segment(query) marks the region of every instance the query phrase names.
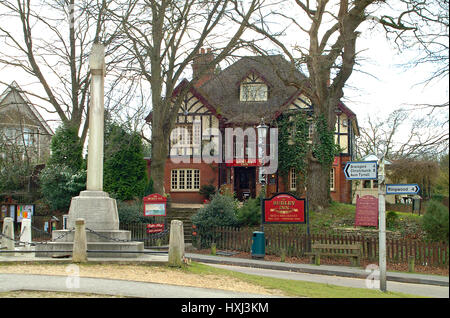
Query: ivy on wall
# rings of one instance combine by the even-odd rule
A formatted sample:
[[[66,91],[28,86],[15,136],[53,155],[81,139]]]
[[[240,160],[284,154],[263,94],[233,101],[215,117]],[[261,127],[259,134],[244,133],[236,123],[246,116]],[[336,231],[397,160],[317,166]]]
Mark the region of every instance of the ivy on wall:
[[[303,112],[298,113],[284,114],[279,117],[276,123],[278,127],[279,141],[279,147],[278,152],[279,158],[279,173],[283,179],[286,187],[290,169],[294,167],[297,177],[297,189],[301,189],[305,183],[308,162],[307,157],[310,150],[324,168],[329,169],[335,157],[340,151],[339,146],[335,144],[334,135],[334,130],[328,129],[327,123],[324,115],[314,118]],[[313,125],[317,142],[309,143],[309,125]],[[298,190],[296,194],[300,194]]]
[[[289,172],[291,168],[295,169],[297,177],[297,189],[300,189],[299,185],[303,183],[306,175],[307,161],[307,154],[310,150],[311,145],[308,141],[310,120],[308,118],[307,114],[303,113],[287,114],[281,115],[277,120],[279,139],[279,147],[278,151],[279,161],[279,173],[283,179],[286,187],[287,184]]]
[[[340,146],[335,143],[334,134],[334,130],[328,128],[327,121],[323,115],[319,115],[315,121],[315,126],[317,137],[319,142],[313,143],[313,151],[314,157],[318,159],[322,166],[322,167],[327,168],[331,165],[334,160],[334,157],[339,154],[340,150]]]

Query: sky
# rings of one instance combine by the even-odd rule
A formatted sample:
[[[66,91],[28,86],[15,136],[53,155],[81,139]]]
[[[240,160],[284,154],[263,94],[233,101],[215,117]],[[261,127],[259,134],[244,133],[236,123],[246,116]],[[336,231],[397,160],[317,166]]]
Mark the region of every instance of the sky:
[[[426,86],[420,83],[431,73],[430,65],[424,65],[409,69],[400,65],[414,57],[415,52],[404,52],[400,54],[391,43],[386,40],[385,35],[381,32],[370,32],[363,32],[357,42],[357,51],[361,52],[362,64],[355,69],[344,90],[344,102],[357,116],[359,125],[363,126],[367,117],[375,118],[379,117],[384,118],[395,109],[404,108],[411,104],[428,103],[426,104],[439,103],[449,100],[449,89],[448,78],[438,81]],[[8,83],[15,81],[26,90],[31,90],[42,93],[42,87],[38,85],[28,85],[37,81],[17,69],[3,68],[0,64],[0,81]],[[38,108],[43,117],[50,120],[49,124],[54,129],[59,123],[55,114],[50,114]],[[418,110],[414,112],[416,116],[427,116],[428,111]],[[405,124],[403,135],[407,136],[408,128]],[[33,102],[39,103],[41,102],[29,96]],[[0,85],[0,90],[3,91],[4,85]],[[362,69],[363,73],[357,70]],[[448,117],[448,107],[446,111]]]

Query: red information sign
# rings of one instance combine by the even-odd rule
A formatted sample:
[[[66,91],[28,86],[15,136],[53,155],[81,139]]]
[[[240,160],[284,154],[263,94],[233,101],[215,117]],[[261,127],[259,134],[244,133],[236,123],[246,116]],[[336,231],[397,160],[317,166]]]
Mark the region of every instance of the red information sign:
[[[166,208],[167,198],[159,194],[152,194],[143,198],[144,212],[144,216],[166,216]]]
[[[285,193],[276,194],[276,195],[270,199],[263,199],[263,223],[274,223],[287,224],[291,223],[300,224],[305,224],[306,222],[305,216],[306,206],[306,200],[297,198],[291,194]]]
[[[164,231],[164,224],[162,223],[157,223],[153,224],[147,224],[147,233],[150,234],[159,233]]]
[[[376,226],[378,229],[378,198],[370,195],[367,195],[360,197],[357,194],[356,205],[355,222],[355,226]]]

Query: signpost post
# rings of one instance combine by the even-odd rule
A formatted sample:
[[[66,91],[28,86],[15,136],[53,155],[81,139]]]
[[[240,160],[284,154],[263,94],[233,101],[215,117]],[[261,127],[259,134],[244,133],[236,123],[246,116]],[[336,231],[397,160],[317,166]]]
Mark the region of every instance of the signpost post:
[[[386,185],[385,180],[385,159],[383,155],[379,161],[372,161],[350,162],[347,163],[344,169],[344,173],[347,180],[378,180],[378,210],[379,216],[378,220],[379,230],[379,258],[380,280],[380,290],[386,293],[386,231],[385,208]]]
[[[378,189],[379,199],[378,197],[379,205],[379,257],[380,279],[380,290],[385,293],[387,289],[386,284],[386,231],[385,208],[386,185],[385,182],[385,159],[383,154],[380,160],[379,166],[378,181]]]

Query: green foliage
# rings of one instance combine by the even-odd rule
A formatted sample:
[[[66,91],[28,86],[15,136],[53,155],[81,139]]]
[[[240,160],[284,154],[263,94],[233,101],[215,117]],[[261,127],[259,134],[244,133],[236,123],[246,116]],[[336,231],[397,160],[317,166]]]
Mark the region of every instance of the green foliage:
[[[143,215],[143,205],[141,200],[139,200],[128,202],[124,202],[117,199],[117,206],[118,210],[119,220],[121,224],[142,223],[147,223],[148,221]]]
[[[5,157],[0,156],[0,193],[5,192],[21,190],[26,189],[31,175],[33,166],[31,165],[29,161],[10,156],[10,153],[6,153]]]
[[[56,130],[55,134],[52,138],[51,145],[51,156],[47,165],[40,174],[39,179],[42,194],[44,199],[49,205],[52,210],[58,210],[67,211],[70,206],[71,198],[77,195],[86,188],[86,175],[85,164],[82,155],[82,145],[75,128],[64,124]]]
[[[83,159],[82,154],[83,146],[77,132],[76,128],[64,124],[58,127],[51,141],[51,156],[48,163],[50,165],[63,165],[70,168],[74,171],[78,171],[82,167],[83,163]]]
[[[279,136],[279,172],[285,182],[288,180],[287,176],[291,168],[295,169],[297,176],[297,189],[302,189],[301,184],[305,183],[308,162],[307,158],[308,152],[312,151],[314,155],[319,161],[324,168],[329,169],[336,155],[339,154],[340,148],[335,143],[334,130],[328,129],[326,118],[322,115],[315,119],[309,118],[304,112],[295,114],[280,116],[277,121]],[[312,144],[309,141],[309,128],[310,124],[315,126],[315,130],[317,137]]]
[[[145,193],[149,188],[146,163],[144,159],[142,142],[139,134],[130,131],[126,128],[117,124],[111,123],[107,123],[105,131],[105,149],[104,172],[104,189],[112,196],[120,200],[130,200],[139,197],[143,197]]]
[[[216,192],[216,189],[214,185],[210,184],[205,184],[207,185],[202,185],[199,191],[200,194],[204,196],[205,196],[205,198],[209,200]]]
[[[434,241],[444,241],[448,242],[449,238],[449,211],[447,207],[439,202],[432,200],[428,202],[426,212],[423,217],[423,221],[422,225],[424,230],[427,234],[428,238]]]
[[[246,201],[242,207],[238,209],[237,214],[237,218],[239,222],[240,226],[253,226],[261,224],[261,202],[259,198],[251,198]]]
[[[386,227],[389,229],[394,229],[397,224],[397,220],[398,222],[399,217],[397,213],[393,211],[388,211],[386,215]]]
[[[278,127],[279,148],[278,149],[279,167],[278,165],[279,172],[285,181],[287,181],[287,176],[291,168],[295,169],[297,173],[297,176],[305,176],[306,174],[307,161],[306,157],[308,152],[310,149],[310,144],[308,143],[309,125],[308,119],[304,113],[299,113],[297,114],[280,116],[277,123]],[[299,183],[300,181],[300,177],[298,177]]]
[[[212,198],[210,203],[204,207],[198,210],[197,214],[193,215],[191,218],[193,224],[197,227],[201,237],[201,241],[200,248],[207,248],[209,243],[215,242],[217,238],[214,233],[213,228],[219,226],[230,226],[234,227],[239,225],[236,215],[237,205],[236,200],[229,196],[222,195],[217,192]]]
[[[236,201],[229,197],[219,194],[215,194],[212,198],[210,203],[204,207],[198,210],[197,214],[196,214],[191,218],[194,225],[199,226],[207,227],[212,226],[237,226],[239,222],[238,221],[236,216],[236,212],[237,208]]]
[[[52,210],[68,211],[72,197],[77,196],[80,192],[86,188],[86,171],[84,170],[75,171],[71,168],[62,164],[52,164],[54,165],[49,165],[40,173],[40,183],[42,194]]]
[[[440,160],[439,167],[439,174],[436,181],[434,189],[435,194],[436,194],[440,195],[444,197],[448,197],[449,195],[449,154],[445,154]]]
[[[320,115],[316,120],[316,132],[318,136],[318,142],[313,143],[313,151],[314,155],[319,161],[323,167],[329,167],[332,163],[335,157],[339,152],[339,146],[335,144],[334,130],[328,128],[327,122],[324,116]]]
[[[154,193],[153,179],[151,178],[150,178],[148,183],[147,184],[147,185],[144,192],[144,196],[147,196]]]

